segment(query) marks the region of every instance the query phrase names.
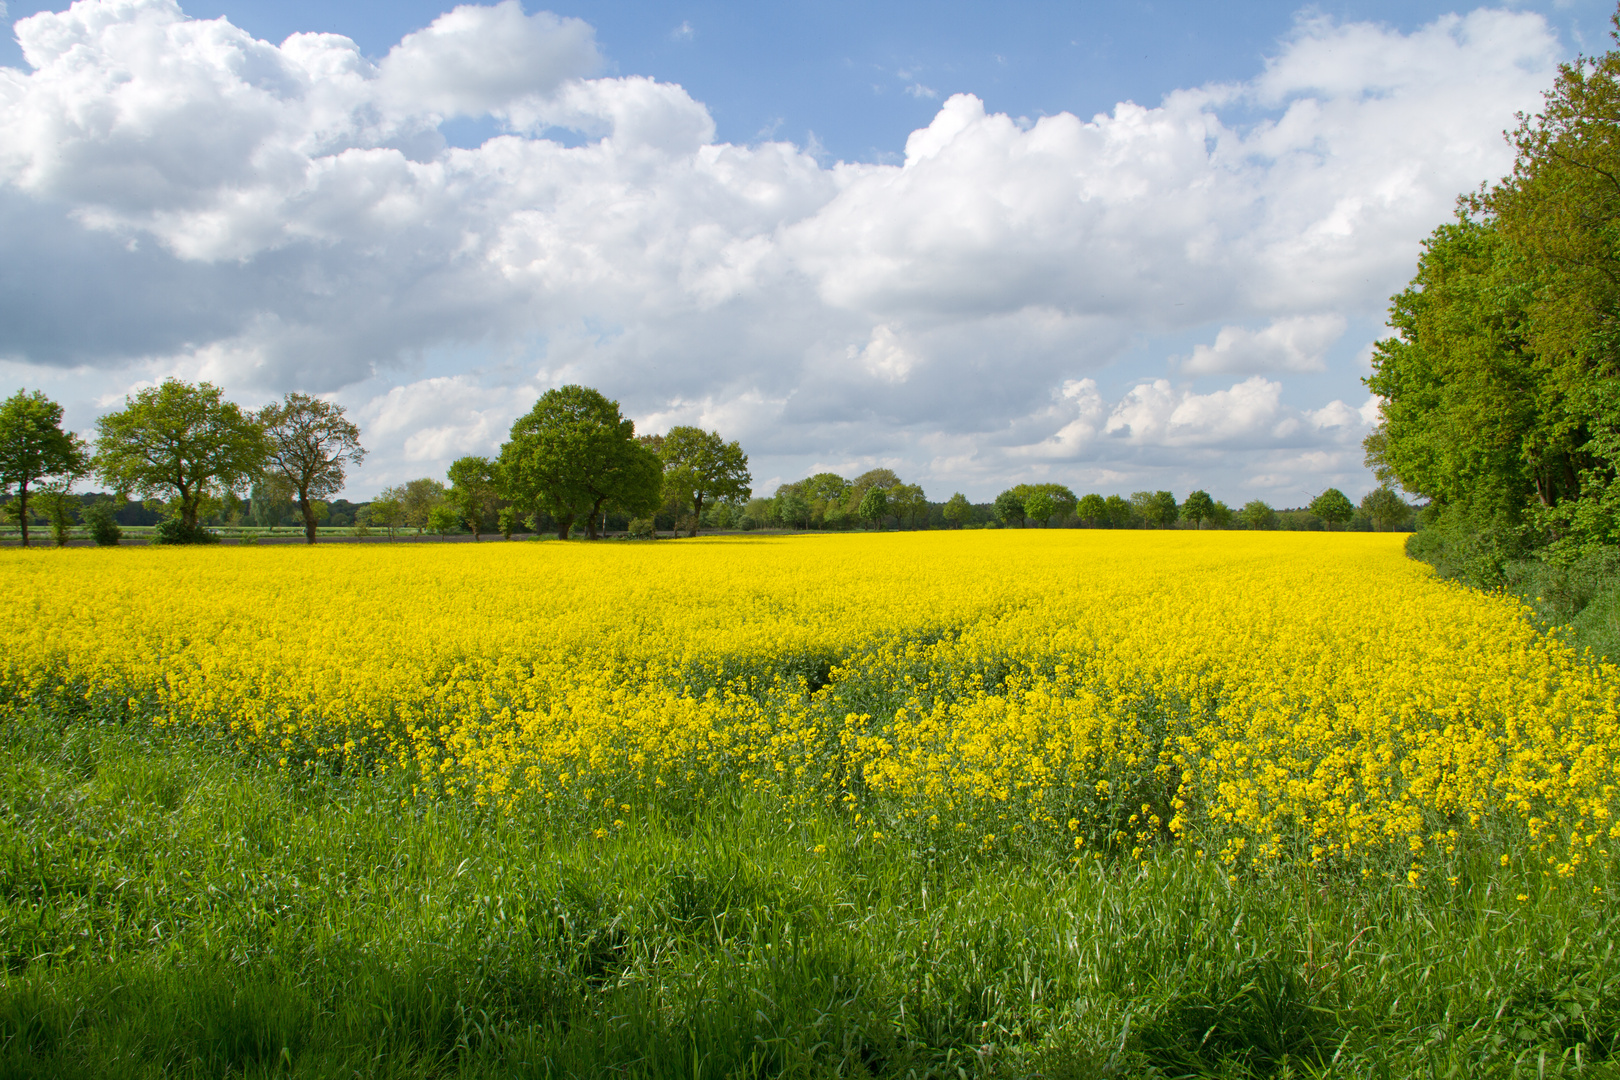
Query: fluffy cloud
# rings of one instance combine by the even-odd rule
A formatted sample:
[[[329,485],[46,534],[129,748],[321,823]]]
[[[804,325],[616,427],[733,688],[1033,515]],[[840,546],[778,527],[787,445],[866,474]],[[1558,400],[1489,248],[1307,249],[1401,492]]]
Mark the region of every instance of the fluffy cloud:
[[[746,440],[762,479],[829,461],[889,464],[931,489],[962,485],[983,496],[1032,470],[1114,479],[1193,476],[1209,488],[1263,487],[1278,476],[1366,480],[1353,447],[1375,414],[1293,394],[1355,395],[1359,366],[1334,351],[1349,326],[1371,324],[1456,196],[1509,167],[1500,131],[1549,84],[1560,47],[1539,16],[1488,9],[1442,19],[1408,36],[1370,25],[1304,20],[1250,82],[1179,90],[1154,107],[1128,103],[1087,120],[1066,113],[1020,122],[958,94],[906,142],[904,164],[822,163],[792,143],[716,144],[710,113],[680,87],[641,77],[591,78],[602,63],[588,24],[505,3],[455,8],[372,63],[346,37],[301,33],[273,46],[221,20],[189,20],[172,0],[83,0],[15,24],[29,71],[0,68],[0,266],[39,268],[0,276],[0,355],[16,370],[87,366],[98,397],[171,372],[212,377],[249,402],[291,388],[336,394],[364,419],[375,449],[357,489],[441,469],[450,456],[494,447],[507,423],[547,386],[578,379],[610,391],[647,427],[699,418]],[[456,116],[492,117],[505,132],[472,149],[449,147],[439,125]],[[1220,390],[1171,380],[1254,375]],[[1284,378],[1304,371],[1314,380],[1293,393]]]
[[[1181,367],[1183,373],[1192,375],[1283,371],[1325,371],[1324,353],[1345,333],[1347,322],[1341,314],[1324,314],[1277,319],[1262,330],[1253,331],[1237,326],[1222,326],[1213,344],[1196,346],[1191,356]]]

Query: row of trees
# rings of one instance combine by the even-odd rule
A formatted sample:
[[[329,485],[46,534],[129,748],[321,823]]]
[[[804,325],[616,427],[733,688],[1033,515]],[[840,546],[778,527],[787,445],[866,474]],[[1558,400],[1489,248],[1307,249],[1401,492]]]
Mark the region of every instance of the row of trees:
[[[1459,201],[1457,217],[1428,238],[1410,286],[1393,299],[1390,322],[1396,334],[1377,345],[1367,386],[1383,399],[1383,422],[1366,441],[1368,462],[1382,478],[1431,500],[1419,550],[1437,544],[1460,549],[1451,561],[1462,575],[1489,585],[1508,561],[1533,553],[1559,562],[1612,551],[1620,535],[1620,248],[1620,51],[1564,64],[1541,112],[1520,118],[1512,175]]]
[[[93,473],[122,499],[134,495],[163,502],[170,515],[159,527],[159,538],[169,542],[199,542],[213,538],[200,526],[201,518],[255,483],[289,493],[297,501],[309,542],[314,543],[318,500],[342,490],[348,466],[364,459],[357,426],[345,418],[342,406],[296,392],[255,412],[225,400],[220,390],[207,382],[195,385],[172,379],[127,398],[124,408],[98,418],[94,445],[62,427],[62,408],[42,393],[22,390],[0,405],[0,482],[11,497],[6,509],[20,524],[23,544],[27,545],[32,502],[39,501],[61,542],[77,500],[70,497],[73,486]],[[89,507],[89,521],[98,541],[116,540],[117,527],[104,503]]]
[[[426,477],[386,489],[367,505],[344,504],[356,526],[444,533],[464,528],[474,534],[551,526],[564,538],[578,525],[594,540],[611,514],[630,519],[631,532],[651,534],[655,516],[681,522],[690,536],[702,526],[817,529],[994,525],[1020,526],[1276,528],[1284,519],[1262,501],[1234,510],[1198,490],[1179,503],[1169,491],[1079,497],[1059,483],[1021,484],[978,506],[958,492],[942,504],[929,502],[922,488],[881,467],[850,480],[828,471],[779,487],[771,498],[750,499],[748,459],[738,443],[693,426],[679,426],[663,435],[639,436],[616,402],[587,387],[566,386],[548,392],[515,425],[496,457],[464,456],[451,464],[446,481]],[[253,413],[223,399],[218,387],[171,380],[128,399],[124,408],[99,418],[94,449],[61,426],[61,408],[39,393],[20,392],[0,406],[0,477],[16,495],[6,506],[22,526],[25,545],[31,509],[42,506],[61,542],[77,498],[70,495],[74,482],[94,472],[123,499],[132,493],[162,504],[169,518],[159,526],[160,540],[192,543],[213,538],[201,523],[248,491],[247,514],[262,525],[295,504],[310,544],[330,511],[323,499],[341,490],[348,466],[364,460],[358,429],[337,405],[296,392]],[[1412,508],[1382,487],[1362,500],[1362,516],[1378,529],[1404,528]],[[1329,488],[1312,503],[1308,513],[1331,529],[1349,522],[1356,511],[1344,493]],[[98,540],[117,534],[107,503],[83,508]]]
[[[342,490],[348,467],[364,460],[358,430],[339,405],[296,392],[255,412],[225,400],[217,386],[170,380],[127,399],[124,408],[98,418],[94,445],[62,427],[62,408],[39,392],[20,391],[0,406],[0,476],[26,546],[32,512],[42,508],[63,540],[72,509],[81,506],[71,488],[91,474],[113,489],[119,502],[131,495],[162,503],[169,516],[159,527],[160,541],[205,542],[213,537],[200,523],[247,491],[255,518],[281,503],[296,502],[310,544],[328,507],[322,500]],[[509,535],[516,520],[551,522],[565,538],[578,521],[593,540],[608,512],[650,515],[665,505],[685,509],[693,535],[708,503],[743,503],[750,493],[747,457],[738,444],[692,426],[677,427],[662,436],[638,437],[615,403],[589,387],[567,386],[548,392],[518,421],[496,459],[464,456],[449,467],[448,485],[426,478],[383,491],[358,520],[393,529],[409,524],[441,531],[464,525],[477,536],[497,522]],[[85,511],[99,540],[117,533],[105,505],[95,502]]]

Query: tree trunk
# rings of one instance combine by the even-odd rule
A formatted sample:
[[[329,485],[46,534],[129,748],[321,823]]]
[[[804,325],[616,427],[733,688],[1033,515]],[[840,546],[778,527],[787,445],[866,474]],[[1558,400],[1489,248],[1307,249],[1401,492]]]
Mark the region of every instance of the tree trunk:
[[[316,543],[316,522],[310,501],[306,495],[301,494],[299,502],[301,512],[304,522],[307,544],[312,545]]]
[[[700,492],[695,494],[694,501],[694,510],[691,528],[689,532],[689,537],[696,537],[700,522],[703,499],[703,493]]]
[[[573,516],[566,516],[558,519],[558,536],[559,540],[567,540],[574,520]]]
[[[28,494],[26,482],[19,485],[18,501],[19,505],[19,522],[21,529],[21,543],[24,548],[29,547],[28,524],[28,513],[27,508]]]

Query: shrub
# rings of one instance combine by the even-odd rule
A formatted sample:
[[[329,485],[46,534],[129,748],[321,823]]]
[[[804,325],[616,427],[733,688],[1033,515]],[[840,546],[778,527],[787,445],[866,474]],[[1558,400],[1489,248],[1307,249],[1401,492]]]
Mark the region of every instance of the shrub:
[[[112,504],[106,500],[99,500],[84,507],[81,513],[84,522],[88,525],[91,537],[98,546],[116,546],[122,538],[122,531],[116,520]]]
[[[213,533],[201,525],[191,526],[177,518],[170,518],[159,523],[154,530],[153,543],[161,545],[201,545],[218,543],[218,537]]]

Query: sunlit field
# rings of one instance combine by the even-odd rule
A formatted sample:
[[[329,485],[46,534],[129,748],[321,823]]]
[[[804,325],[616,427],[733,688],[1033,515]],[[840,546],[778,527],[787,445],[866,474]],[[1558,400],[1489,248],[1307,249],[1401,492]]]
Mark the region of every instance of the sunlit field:
[[[6,747],[3,1061],[146,1075],[247,1072],[350,1076],[376,1045],[364,1074],[939,1075],[1163,1070],[1170,1074],[1368,1073],[1603,1069],[1620,1031],[1608,1010],[1620,972],[1605,953],[1620,752],[1620,673],[1542,634],[1515,603],[1438,582],[1389,535],[1028,530],[620,543],[4,551],[0,686]],[[132,1039],[127,988],[187,969],[260,988],[231,1005],[172,1005],[213,1019]],[[436,949],[460,958],[432,979],[433,1023],[354,1003],[399,994],[421,1010],[421,964]],[[297,887],[256,908],[286,860],[307,860]],[[516,964],[525,990],[516,994],[489,965]],[[1169,968],[1198,982],[1190,1000],[1171,992]],[[1526,990],[1555,982],[1574,1012]],[[1563,959],[1529,961],[1562,932]]]

